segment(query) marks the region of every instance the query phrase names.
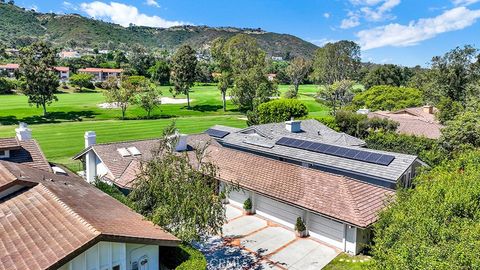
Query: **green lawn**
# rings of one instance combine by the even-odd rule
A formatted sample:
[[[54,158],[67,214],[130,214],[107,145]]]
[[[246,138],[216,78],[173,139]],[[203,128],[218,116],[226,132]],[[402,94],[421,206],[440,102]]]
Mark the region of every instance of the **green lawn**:
[[[47,108],[54,119],[45,119],[41,116],[41,109],[28,106],[26,97],[19,95],[8,95],[0,96],[0,137],[13,137],[15,126],[21,121],[29,123],[33,131],[33,137],[37,139],[47,157],[51,161],[67,165],[73,169],[76,163],[71,160],[72,156],[83,148],[83,135],[85,131],[91,130],[96,131],[99,143],[159,137],[164,127],[175,119],[178,127],[182,133],[194,133],[203,131],[216,124],[220,124],[238,127],[246,127],[245,120],[239,119],[244,117],[229,100],[226,113],[222,111],[220,94],[215,85],[209,86],[195,86],[191,95],[192,101],[192,109],[187,109],[185,105],[163,104],[154,113],[158,119],[152,120],[119,120],[120,113],[119,109],[101,109],[97,105],[104,102],[103,94],[98,92],[90,93],[70,93],[58,94],[58,101]],[[314,100],[313,96],[317,90],[317,86],[309,85],[300,86],[299,98],[308,106],[311,118],[328,115],[328,109]],[[127,117],[136,118],[144,116],[144,111],[136,106],[131,106],[127,111]],[[282,85],[278,88],[282,94],[287,91],[289,86]],[[167,87],[162,87],[163,95],[171,97]],[[176,98],[184,98],[180,96]]]
[[[345,253],[341,253],[333,260],[327,265],[322,269],[327,270],[367,270],[372,268],[372,262],[370,257],[361,255],[355,256],[351,256]]]

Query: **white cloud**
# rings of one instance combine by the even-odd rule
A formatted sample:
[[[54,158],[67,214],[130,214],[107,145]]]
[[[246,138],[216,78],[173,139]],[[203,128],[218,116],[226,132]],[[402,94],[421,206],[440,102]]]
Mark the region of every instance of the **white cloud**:
[[[316,45],[321,47],[327,44],[328,43],[334,43],[338,41],[338,40],[323,38],[319,39],[312,39],[308,41]]]
[[[106,19],[114,23],[116,23],[126,27],[130,24],[145,26],[166,28],[174,26],[189,24],[188,23],[179,21],[172,21],[166,20],[158,16],[150,16],[139,12],[137,8],[133,6],[115,2],[106,3],[98,1],[95,1],[90,3],[82,3],[80,6],[85,13],[94,18],[101,19]]]
[[[431,18],[423,18],[416,21],[412,21],[407,25],[403,25],[394,23],[383,26],[361,31],[357,33],[358,41],[364,51],[365,50],[388,46],[393,46],[398,47],[415,45],[424,40],[430,39],[442,33],[463,29],[475,23],[480,16],[480,10],[473,10],[463,7],[459,7],[446,11],[437,17]]]
[[[329,18],[331,17],[331,14],[329,13],[324,13],[323,16],[328,19]]]
[[[160,6],[157,1],[153,0],[147,0],[145,3],[150,6],[154,6],[155,7],[160,8]]]
[[[78,9],[78,7],[74,4],[70,2],[66,1],[65,1],[61,4],[63,5],[63,9],[66,10],[73,10],[77,11]]]
[[[385,0],[381,5],[374,8],[368,7],[364,7],[360,9],[366,19],[372,21],[381,21],[387,19],[391,19],[396,17],[389,13],[393,8],[400,4],[401,0]]]
[[[345,29],[347,29],[355,27],[359,25],[360,25],[360,17],[358,13],[352,12],[350,12],[347,14],[348,18],[342,20],[340,27],[340,28]]]
[[[453,0],[454,5],[459,6],[466,6],[471,5],[475,3],[480,2],[480,0]]]

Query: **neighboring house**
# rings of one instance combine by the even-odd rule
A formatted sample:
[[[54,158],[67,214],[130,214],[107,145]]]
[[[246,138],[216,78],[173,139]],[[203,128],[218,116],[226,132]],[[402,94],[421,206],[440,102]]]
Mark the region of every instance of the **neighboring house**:
[[[293,229],[297,218],[302,217],[306,222],[310,235],[343,251],[355,254],[359,253],[370,240],[370,227],[376,221],[378,212],[386,205],[387,199],[394,195],[396,186],[409,186],[417,168],[424,164],[415,156],[373,150],[362,148],[366,142],[348,135],[336,132],[315,120],[307,120],[254,126],[243,129],[220,126],[213,127],[204,134],[181,137],[177,150],[189,152],[208,142],[207,157],[218,166],[218,177],[223,187],[234,185],[240,187],[229,194],[229,202],[240,207],[247,198],[252,199],[254,211],[258,214]],[[126,191],[131,189],[139,171],[140,161],[151,159],[151,152],[159,143],[158,139],[105,144],[95,144],[96,137],[94,132],[86,132],[85,137],[85,149],[74,158],[84,161],[85,177],[88,181],[93,181],[96,177],[116,185]]]
[[[15,73],[19,71],[20,65],[18,64],[6,64],[4,65],[0,65],[0,73],[4,73],[5,74],[9,77],[15,77]],[[69,67],[65,67],[59,66],[54,68],[55,71],[58,72],[59,80],[62,81],[68,81],[69,77]]]
[[[108,78],[113,77],[118,78],[122,75],[123,71],[123,69],[118,69],[98,68],[83,68],[85,69],[80,69],[79,68],[78,73],[82,73],[94,75],[92,80],[96,82],[102,82],[107,80]]]
[[[36,140],[32,139],[32,135],[31,131],[25,123],[20,123],[19,128],[15,129],[17,135],[13,138],[0,138],[0,161],[7,161],[27,165],[34,168],[42,170],[48,172],[52,172],[52,169],[49,163],[45,157],[41,149]]]
[[[75,51],[62,51],[59,53],[59,57],[62,59],[67,59],[80,58],[81,56],[79,52]]]
[[[78,177],[64,176],[54,174],[22,164],[0,161],[0,269],[25,269],[96,270],[149,270],[160,269],[160,258],[165,255],[159,251],[159,246],[175,246],[179,244],[179,240],[118,201]]]
[[[441,131],[444,126],[440,122],[435,119],[435,114],[437,109],[432,106],[424,106],[420,107],[408,108],[393,112],[383,111],[369,112],[367,117],[372,118],[377,117],[392,120],[399,123],[397,130],[398,133],[425,137],[433,139],[438,139],[441,135]]]

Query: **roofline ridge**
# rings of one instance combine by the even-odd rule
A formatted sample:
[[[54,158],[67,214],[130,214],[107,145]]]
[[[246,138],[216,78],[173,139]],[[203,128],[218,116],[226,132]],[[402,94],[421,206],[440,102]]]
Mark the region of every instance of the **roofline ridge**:
[[[71,208],[57,196],[47,187],[41,183],[40,182],[38,186],[39,186],[46,192],[60,205],[70,214],[73,216],[83,224],[94,233],[99,235],[103,234],[91,224],[87,221]]]

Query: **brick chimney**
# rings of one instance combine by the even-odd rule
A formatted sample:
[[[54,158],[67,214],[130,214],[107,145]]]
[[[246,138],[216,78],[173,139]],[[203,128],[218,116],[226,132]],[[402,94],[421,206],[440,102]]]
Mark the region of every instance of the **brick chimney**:
[[[19,126],[20,127],[15,129],[16,133],[16,136],[19,141],[26,141],[32,139],[32,132],[31,130],[26,123],[21,122],[19,125]]]
[[[423,112],[425,113],[432,114],[434,113],[433,106],[429,105],[425,105],[424,107],[423,105]]]

